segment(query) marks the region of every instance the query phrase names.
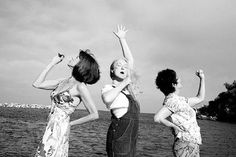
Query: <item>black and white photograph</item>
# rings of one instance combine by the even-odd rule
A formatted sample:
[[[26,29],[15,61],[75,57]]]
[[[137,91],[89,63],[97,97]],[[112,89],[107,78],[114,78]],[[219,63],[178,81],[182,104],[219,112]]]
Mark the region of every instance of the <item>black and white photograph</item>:
[[[0,0],[0,149],[0,157],[201,157],[236,157],[236,24],[236,1],[232,0],[116,0]]]

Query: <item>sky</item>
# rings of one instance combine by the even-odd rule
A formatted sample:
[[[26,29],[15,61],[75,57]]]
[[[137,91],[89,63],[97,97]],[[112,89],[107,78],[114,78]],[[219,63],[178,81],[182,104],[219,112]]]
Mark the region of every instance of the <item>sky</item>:
[[[62,53],[66,56],[77,55],[80,49],[90,49],[94,54],[100,66],[101,72],[101,78],[97,84],[88,87],[99,110],[107,110],[101,99],[101,90],[104,85],[112,83],[109,74],[109,67],[113,60],[122,57],[122,52],[118,40],[113,34],[118,24],[122,24],[128,29],[127,36],[127,41],[134,57],[135,70],[139,76],[138,83],[141,93],[138,97],[141,108],[141,112],[148,113],[154,113],[158,111],[162,105],[164,96],[155,86],[155,77],[159,71],[168,68],[174,69],[182,81],[183,86],[180,95],[187,97],[195,96],[197,93],[199,80],[195,74],[196,70],[203,69],[206,80],[206,94],[205,103],[216,98],[219,93],[225,91],[224,82],[232,83],[236,77],[235,67],[236,53],[236,17],[235,0],[200,0],[196,1],[190,0],[85,0],[8,0],[0,0],[0,7],[0,100],[1,103],[9,102],[50,105],[49,91],[33,88],[32,84],[41,72],[58,52]],[[67,77],[71,75],[70,70],[66,64],[68,60],[66,59],[51,70],[47,79],[55,79],[63,77]]]

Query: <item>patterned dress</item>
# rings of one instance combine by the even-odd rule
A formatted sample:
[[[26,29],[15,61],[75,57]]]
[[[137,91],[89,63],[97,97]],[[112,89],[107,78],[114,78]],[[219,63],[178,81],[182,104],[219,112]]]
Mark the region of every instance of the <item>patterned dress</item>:
[[[70,94],[69,89],[67,90],[56,94],[55,95],[53,91],[51,95],[52,104],[52,108],[48,118],[49,119],[45,132],[36,152],[35,157],[68,157],[69,141],[70,126],[69,124],[70,118],[70,114],[74,112],[74,111],[77,106],[73,106],[73,101],[74,101]],[[75,104],[78,105],[79,103]]]
[[[165,98],[164,102],[164,106],[168,108],[172,113],[170,117],[172,122],[183,130],[183,131],[179,132],[178,130],[174,130],[175,132],[175,140],[173,148],[174,155],[177,157],[199,157],[199,145],[203,143],[202,142],[200,131],[200,127],[198,125],[196,118],[196,113],[193,108],[189,105],[188,101],[189,100],[184,97],[179,96],[175,94],[170,94]]]

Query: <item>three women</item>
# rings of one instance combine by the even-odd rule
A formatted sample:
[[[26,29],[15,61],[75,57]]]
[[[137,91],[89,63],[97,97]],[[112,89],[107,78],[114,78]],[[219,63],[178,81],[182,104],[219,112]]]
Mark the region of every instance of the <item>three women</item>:
[[[81,124],[98,118],[98,112],[87,88],[85,84],[95,84],[100,78],[99,66],[94,57],[88,50],[84,51],[81,50],[79,56],[71,60],[68,65],[72,70],[72,76],[66,79],[50,80],[45,80],[46,76],[50,69],[63,60],[64,56],[55,56],[51,62],[40,75],[33,85],[37,88],[43,89],[52,90],[51,96],[52,104],[51,111],[49,115],[49,120],[42,140],[35,156],[41,157],[61,157],[68,156],[68,139],[71,125]],[[132,86],[133,82],[132,78],[134,65],[134,59],[126,41],[126,36],[127,30],[122,26],[118,26],[117,32],[114,33],[120,42],[124,58],[114,60],[110,67],[110,76],[113,84],[105,85],[102,91],[102,99],[111,113],[111,123],[107,132],[106,149],[108,157],[134,157],[136,153],[136,146],[138,134],[140,109],[139,104],[134,94],[134,91]],[[191,107],[203,101],[205,94],[205,86],[204,75],[202,70],[197,71],[197,75],[200,79],[199,91],[196,97],[188,98],[178,96],[180,89],[182,86],[180,80],[177,76],[175,70],[167,69],[158,73],[156,80],[156,86],[162,91],[165,96],[164,105],[159,112],[155,115],[154,120],[167,126],[172,128],[175,138],[173,150],[175,156],[199,156],[199,145],[201,141],[200,129],[196,120],[196,113]],[[82,101],[90,114],[77,120],[70,122],[69,119],[70,115],[80,103]]]

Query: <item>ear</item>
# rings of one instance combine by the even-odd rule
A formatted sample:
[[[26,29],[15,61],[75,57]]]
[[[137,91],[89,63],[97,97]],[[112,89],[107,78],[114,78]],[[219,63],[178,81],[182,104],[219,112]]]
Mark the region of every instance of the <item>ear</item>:
[[[177,85],[178,84],[172,83],[172,87],[174,87],[174,89]]]

